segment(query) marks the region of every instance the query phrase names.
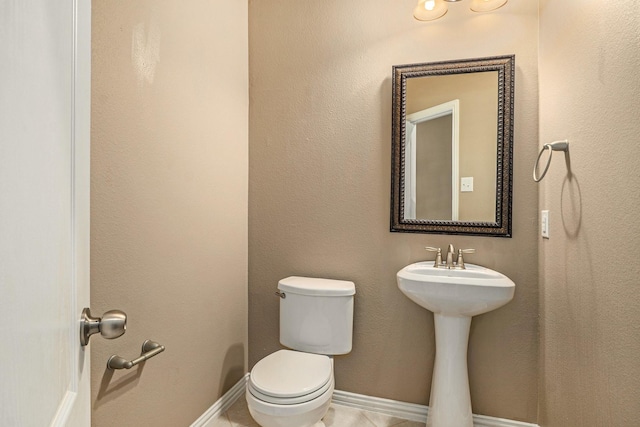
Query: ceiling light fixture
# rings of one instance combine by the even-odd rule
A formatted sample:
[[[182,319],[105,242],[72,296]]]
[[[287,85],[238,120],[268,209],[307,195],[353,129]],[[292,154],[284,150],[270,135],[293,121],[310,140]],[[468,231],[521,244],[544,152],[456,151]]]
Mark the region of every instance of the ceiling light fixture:
[[[508,0],[473,0],[471,4],[470,9],[475,12],[486,12],[495,10],[505,5]],[[450,1],[452,0],[445,0]],[[455,0],[453,1],[459,1]]]
[[[441,17],[446,14],[448,9],[445,3],[441,0],[419,0],[417,5],[414,10],[413,14],[415,19],[422,21],[429,21],[437,19]]]
[[[448,7],[446,3],[453,2],[459,2],[462,0],[419,0],[417,5],[414,10],[414,18],[421,21],[429,21],[437,19],[445,15],[448,11]],[[471,3],[470,9],[475,12],[486,12],[495,10],[506,4],[508,0],[472,0]]]

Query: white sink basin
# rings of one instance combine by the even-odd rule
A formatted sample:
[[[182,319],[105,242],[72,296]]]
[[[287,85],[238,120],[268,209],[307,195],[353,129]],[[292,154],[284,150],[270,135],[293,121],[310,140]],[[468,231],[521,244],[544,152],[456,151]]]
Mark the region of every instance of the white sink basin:
[[[505,275],[478,265],[466,264],[466,269],[458,269],[434,268],[432,260],[408,265],[397,273],[397,280],[400,290],[411,300],[434,313],[436,350],[427,423],[427,427],[473,427],[473,421],[467,369],[467,351],[471,317],[499,308],[509,302],[514,296],[515,284]]]
[[[398,272],[397,279],[400,290],[410,299],[421,306],[435,313],[447,315],[472,316],[488,312],[504,305],[512,299],[515,291],[515,284],[506,276],[493,270],[478,265],[466,264],[466,270],[458,269],[434,268],[432,260],[408,265]]]

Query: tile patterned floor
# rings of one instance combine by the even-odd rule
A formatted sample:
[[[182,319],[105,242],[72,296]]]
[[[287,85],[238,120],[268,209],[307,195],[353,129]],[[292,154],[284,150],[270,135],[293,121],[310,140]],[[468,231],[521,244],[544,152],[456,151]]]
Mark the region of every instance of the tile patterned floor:
[[[425,427],[424,423],[415,422],[373,412],[332,404],[329,409],[327,414],[323,419],[326,427]],[[216,421],[215,427],[259,427],[251,417],[248,411],[245,400],[242,396],[223,414]]]

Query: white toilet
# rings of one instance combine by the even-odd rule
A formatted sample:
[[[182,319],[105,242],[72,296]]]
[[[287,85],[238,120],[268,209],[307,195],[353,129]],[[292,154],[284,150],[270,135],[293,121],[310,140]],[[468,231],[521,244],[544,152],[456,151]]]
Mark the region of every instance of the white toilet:
[[[280,300],[280,343],[294,350],[279,350],[260,360],[252,369],[247,386],[246,396],[249,412],[256,422],[263,427],[324,427],[322,420],[329,407],[334,389],[333,359],[329,356],[350,353],[352,346],[354,282],[293,276],[281,280],[278,285]]]

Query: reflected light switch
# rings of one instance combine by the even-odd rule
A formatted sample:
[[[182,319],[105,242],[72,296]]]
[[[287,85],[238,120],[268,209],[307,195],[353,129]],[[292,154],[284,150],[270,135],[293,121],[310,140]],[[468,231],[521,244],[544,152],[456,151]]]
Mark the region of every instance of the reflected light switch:
[[[461,186],[460,191],[463,192],[472,192],[473,190],[473,177],[461,177]]]

